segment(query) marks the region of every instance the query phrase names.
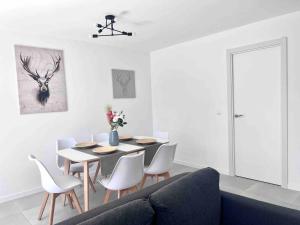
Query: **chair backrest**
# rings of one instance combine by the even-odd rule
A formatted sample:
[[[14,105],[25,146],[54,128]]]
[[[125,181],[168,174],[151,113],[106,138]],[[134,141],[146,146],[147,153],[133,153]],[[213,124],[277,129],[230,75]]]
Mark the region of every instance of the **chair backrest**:
[[[161,145],[155,154],[148,168],[147,167],[147,172],[150,173],[157,174],[161,174],[167,172],[171,169],[172,164],[174,160],[177,144],[165,144]]]
[[[99,143],[100,142],[108,141],[109,139],[109,133],[96,133],[98,134],[93,134],[92,137],[92,141],[95,142]]]
[[[165,139],[169,139],[169,133],[168,132],[160,131],[154,131],[153,134],[154,137],[157,138]]]
[[[113,190],[121,190],[126,189],[132,187],[136,185],[141,181],[144,174],[144,152],[141,152],[137,154],[135,153],[131,154],[120,157],[109,179],[109,181],[108,186]]]
[[[73,147],[77,144],[76,140],[72,137],[68,138],[62,139],[59,139],[57,140],[56,145],[56,153],[60,150],[68,148],[72,148]],[[64,158],[60,156],[57,154],[56,154],[56,161],[57,165],[59,168],[63,167],[64,162]]]
[[[40,171],[41,181],[42,186],[47,192],[52,193],[58,193],[62,190],[61,189],[55,182],[53,178],[43,163],[37,159],[34,155],[30,155],[29,154],[28,159],[35,162],[38,167],[39,171]]]

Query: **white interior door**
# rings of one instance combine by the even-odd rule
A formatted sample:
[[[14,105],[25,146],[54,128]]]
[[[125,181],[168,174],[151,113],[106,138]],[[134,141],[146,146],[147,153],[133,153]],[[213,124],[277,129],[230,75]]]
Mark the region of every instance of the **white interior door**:
[[[281,109],[281,49],[279,45],[273,47],[235,54],[233,58],[234,108],[234,127],[235,175],[280,185],[282,184],[282,160]]]

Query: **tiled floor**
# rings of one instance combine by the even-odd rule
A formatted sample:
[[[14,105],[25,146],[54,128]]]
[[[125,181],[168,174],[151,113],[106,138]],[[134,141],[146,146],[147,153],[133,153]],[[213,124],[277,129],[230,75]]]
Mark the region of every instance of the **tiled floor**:
[[[264,201],[292,208],[300,210],[300,192],[283,189],[277,186],[237,177],[232,177],[224,175],[221,175],[220,188],[225,191],[231,192]],[[6,203],[0,204],[0,225],[42,225],[47,224],[48,220],[48,208],[46,208],[42,221],[38,221],[37,218],[38,212],[42,197],[42,194],[37,194],[10,202]],[[75,209],[71,210],[68,206],[63,207],[61,196],[57,201],[55,212],[55,217],[54,221],[58,222],[73,216],[77,214]],[[95,207],[100,205],[103,199],[104,189],[101,185],[96,185],[97,191],[96,193],[91,193],[91,208]],[[174,164],[171,174],[173,175],[185,172],[195,171],[196,169],[177,164]],[[82,192],[82,188],[76,190],[82,205],[83,199]],[[150,185],[155,182],[148,178],[146,185]],[[116,193],[112,198],[116,199]]]

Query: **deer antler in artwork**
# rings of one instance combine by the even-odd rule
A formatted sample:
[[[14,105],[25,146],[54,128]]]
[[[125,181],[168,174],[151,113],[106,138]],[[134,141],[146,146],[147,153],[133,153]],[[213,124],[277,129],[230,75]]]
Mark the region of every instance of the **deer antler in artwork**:
[[[20,53],[20,58],[21,64],[23,68],[31,78],[32,78],[38,83],[39,87],[39,91],[37,94],[37,100],[43,105],[45,105],[50,95],[48,84],[51,79],[55,73],[59,71],[60,67],[61,58],[60,56],[56,57],[55,58],[51,57],[53,62],[53,69],[51,70],[48,69],[44,76],[40,76],[36,68],[35,72],[32,72],[30,68],[30,63],[31,57],[29,56],[22,57]]]
[[[33,79],[37,81],[39,80],[40,76],[37,71],[36,69],[36,72],[32,72],[29,67],[30,62],[31,58],[32,57],[26,56],[25,55],[24,59],[20,53],[20,57],[21,63],[22,65],[24,70],[28,73],[29,76],[33,78]]]

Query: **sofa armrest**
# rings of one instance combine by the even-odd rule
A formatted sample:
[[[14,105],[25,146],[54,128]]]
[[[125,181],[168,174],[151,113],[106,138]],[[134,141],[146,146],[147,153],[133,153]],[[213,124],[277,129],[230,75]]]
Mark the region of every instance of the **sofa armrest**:
[[[300,211],[287,208],[259,201],[241,196],[225,192],[221,192],[222,210],[221,224],[224,225],[286,225],[291,224],[296,225],[300,225]]]

